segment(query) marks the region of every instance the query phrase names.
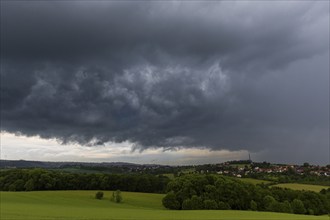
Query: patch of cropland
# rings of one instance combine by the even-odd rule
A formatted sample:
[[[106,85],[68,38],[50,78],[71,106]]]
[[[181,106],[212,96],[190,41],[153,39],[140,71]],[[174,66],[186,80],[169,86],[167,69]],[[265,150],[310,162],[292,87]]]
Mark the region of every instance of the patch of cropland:
[[[257,184],[270,184],[273,182],[266,180],[262,180],[250,178],[240,178],[239,180],[243,182],[254,184],[256,185]]]
[[[278,219],[289,220],[328,220],[328,216],[314,216],[287,214],[266,212],[241,211],[223,210],[202,210],[186,211],[167,210],[162,206],[161,201],[165,195],[161,194],[122,192],[123,202],[118,204],[110,201],[112,191],[104,191],[104,197],[101,201],[94,198],[96,191],[40,191],[36,192],[1,192],[0,220],[26,220],[51,220],[55,219],[66,220],[82,220],[103,220],[107,219],[118,220],[152,220],[156,219],[163,220],[198,220],[202,219],[209,220],[213,219],[224,220],[249,220],[253,219],[268,220]]]
[[[319,192],[324,189],[329,189],[330,187],[318,185],[303,184],[293,183],[287,183],[283,184],[278,184],[273,186],[284,188],[286,188],[294,190],[303,190],[310,191]]]

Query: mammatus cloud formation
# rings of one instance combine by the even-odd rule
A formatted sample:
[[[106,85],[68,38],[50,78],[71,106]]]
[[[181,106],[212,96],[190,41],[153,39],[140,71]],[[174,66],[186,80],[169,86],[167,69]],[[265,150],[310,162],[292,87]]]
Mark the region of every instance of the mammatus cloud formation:
[[[198,147],[216,150],[247,150],[253,152],[264,152],[265,159],[273,157],[327,163],[329,147],[329,1],[308,2],[239,2],[96,2],[17,2],[6,1],[1,3],[1,131],[32,136],[37,135],[45,139],[55,138],[64,143],[74,142],[85,145],[97,145],[109,142],[131,142],[136,149],[158,148],[171,149]]]

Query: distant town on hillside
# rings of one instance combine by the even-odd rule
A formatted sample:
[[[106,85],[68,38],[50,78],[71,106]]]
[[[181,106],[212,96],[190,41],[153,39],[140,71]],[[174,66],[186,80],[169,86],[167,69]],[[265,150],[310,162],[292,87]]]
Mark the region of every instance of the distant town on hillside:
[[[214,173],[241,178],[242,177],[256,177],[261,174],[267,174],[271,175],[282,174],[317,176],[330,177],[330,165],[323,166],[306,163],[301,165],[283,164],[274,164],[267,162],[255,162],[251,160],[245,160],[229,161],[221,163],[184,166],[176,166],[153,164],[138,164],[122,162],[102,162],[98,163],[88,162],[55,162],[39,161],[17,160],[0,160],[0,169],[23,168],[33,168],[56,169],[61,169],[69,171],[96,171],[110,173],[150,173],[154,174],[159,173],[171,173],[178,175],[181,173]]]

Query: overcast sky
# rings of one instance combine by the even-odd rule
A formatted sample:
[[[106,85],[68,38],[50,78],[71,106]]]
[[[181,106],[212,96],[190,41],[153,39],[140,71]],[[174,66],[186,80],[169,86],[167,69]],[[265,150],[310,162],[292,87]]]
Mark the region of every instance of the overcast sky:
[[[255,160],[275,162],[329,164],[329,1],[185,1],[181,2],[149,1],[1,1],[1,159],[65,160],[86,161],[123,161],[140,163],[193,164],[225,161],[235,159],[246,159],[249,151]]]

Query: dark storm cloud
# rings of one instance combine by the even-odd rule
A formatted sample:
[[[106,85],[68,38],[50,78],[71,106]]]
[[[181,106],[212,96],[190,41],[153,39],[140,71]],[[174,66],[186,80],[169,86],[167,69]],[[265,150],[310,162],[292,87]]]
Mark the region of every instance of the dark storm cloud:
[[[39,135],[44,138],[56,138],[64,142],[78,142],[82,144],[100,144],[110,141],[120,142],[128,140],[135,143],[137,148],[162,147],[169,149],[180,147],[205,147],[213,149],[246,149],[252,151],[275,149],[307,149],[311,146],[321,152],[327,150],[329,142],[327,135],[329,131],[328,115],[329,85],[328,75],[329,43],[329,2],[209,2],[205,3],[191,2],[55,2],[7,2],[1,2],[1,130],[28,135]],[[317,161],[323,155],[318,155],[312,160]]]

